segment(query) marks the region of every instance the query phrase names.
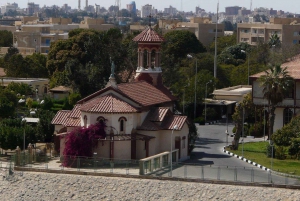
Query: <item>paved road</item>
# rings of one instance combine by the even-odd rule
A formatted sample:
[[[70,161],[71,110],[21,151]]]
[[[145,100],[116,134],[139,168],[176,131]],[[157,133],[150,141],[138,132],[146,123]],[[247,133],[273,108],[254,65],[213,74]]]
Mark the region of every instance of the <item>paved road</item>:
[[[254,182],[261,182],[266,183],[273,182],[279,184],[300,184],[299,180],[297,180],[276,175],[270,173],[236,158],[222,152],[223,147],[227,144],[230,144],[233,139],[229,134],[228,141],[225,132],[227,128],[226,124],[215,124],[213,125],[197,126],[199,136],[192,154],[192,158],[184,163],[191,163],[196,165],[186,165],[180,164],[174,167],[173,174],[174,177],[183,177],[200,178],[215,179],[235,181]],[[260,141],[264,139],[261,139],[244,138],[244,142],[255,141]],[[234,125],[228,125],[228,129],[230,134]],[[167,171],[161,174],[166,176]]]

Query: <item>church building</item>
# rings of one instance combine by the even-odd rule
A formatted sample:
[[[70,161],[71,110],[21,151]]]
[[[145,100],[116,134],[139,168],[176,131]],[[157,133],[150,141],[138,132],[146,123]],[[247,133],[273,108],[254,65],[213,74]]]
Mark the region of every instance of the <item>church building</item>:
[[[160,66],[161,56],[161,44],[164,40],[161,36],[156,33],[150,26],[133,39],[138,43],[138,65],[134,79],[128,83],[117,84],[114,75],[114,65],[112,62],[112,72],[106,87],[88,96],[77,102],[73,109],[69,111],[63,110],[59,111],[55,116],[52,121],[55,126],[55,133],[60,136],[60,154],[63,154],[66,137],[70,131],[78,127],[88,127],[98,121],[105,121],[106,125],[106,137],[102,139],[98,139],[98,146],[93,152],[97,153],[97,157],[116,159],[140,159],[155,155],[166,151],[170,151],[172,144],[172,150],[178,149],[178,160],[181,161],[188,159],[188,138],[189,128],[186,116],[175,115],[173,109],[176,99],[168,89],[163,85],[162,78],[162,71]],[[148,61],[143,61],[145,57]]]

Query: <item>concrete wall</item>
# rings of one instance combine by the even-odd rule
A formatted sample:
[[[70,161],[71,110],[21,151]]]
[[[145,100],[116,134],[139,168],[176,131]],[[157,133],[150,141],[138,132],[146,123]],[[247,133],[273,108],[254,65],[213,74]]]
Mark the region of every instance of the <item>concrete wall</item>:
[[[276,108],[275,113],[275,118],[273,132],[277,132],[275,131],[283,127],[283,116],[284,108]]]

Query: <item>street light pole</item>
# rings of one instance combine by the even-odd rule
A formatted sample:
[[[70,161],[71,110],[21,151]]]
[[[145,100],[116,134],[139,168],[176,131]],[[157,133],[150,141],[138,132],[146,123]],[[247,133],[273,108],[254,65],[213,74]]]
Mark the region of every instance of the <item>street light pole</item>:
[[[196,66],[195,73],[196,71],[195,78],[195,83],[193,84],[195,84],[194,88],[195,92],[194,91],[195,95],[194,93],[195,98],[194,103],[194,120],[196,117],[196,108],[197,98],[196,94],[197,86],[196,87],[197,83],[197,59],[195,59],[196,61]],[[194,57],[192,55],[188,54],[187,53],[187,57],[192,59]]]
[[[206,104],[207,90],[207,85],[213,81],[211,79],[210,81],[206,83],[205,93],[205,97],[204,101],[205,105],[205,124],[206,122]]]
[[[172,167],[173,169],[172,164],[172,154],[173,150],[172,145],[173,134],[174,130],[177,130],[178,129],[178,125],[174,125],[174,126],[171,133],[170,144],[171,145],[170,150],[171,150],[170,155],[170,177],[172,177]]]
[[[242,159],[244,155],[244,118],[245,110],[243,107],[243,115],[242,124],[243,122],[242,127]]]
[[[266,121],[265,112],[266,114],[265,107],[265,103],[264,106],[264,111],[263,109],[264,113],[264,142],[265,140],[265,135],[266,125]]]
[[[194,120],[196,117],[196,105],[197,99],[196,98],[197,90],[197,86],[196,88],[197,84],[197,58],[196,61],[196,68],[195,83],[195,99],[194,103],[195,101],[194,106]]]

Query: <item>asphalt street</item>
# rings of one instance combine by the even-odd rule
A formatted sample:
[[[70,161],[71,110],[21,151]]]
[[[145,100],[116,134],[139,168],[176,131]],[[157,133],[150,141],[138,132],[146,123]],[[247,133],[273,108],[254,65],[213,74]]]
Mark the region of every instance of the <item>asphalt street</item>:
[[[185,177],[194,178],[211,179],[235,181],[268,183],[272,182],[278,184],[300,184],[299,180],[285,177],[273,174],[227,154],[222,151],[223,147],[230,144],[233,139],[232,135],[227,136],[225,132],[227,128],[227,124],[215,124],[211,125],[197,125],[198,133],[198,138],[190,159],[184,162],[174,166],[172,173],[172,177]],[[259,141],[264,140],[261,138],[244,138],[244,142]],[[233,125],[229,123],[228,127],[229,135],[232,134]],[[160,174],[165,176],[170,172],[165,172]]]

